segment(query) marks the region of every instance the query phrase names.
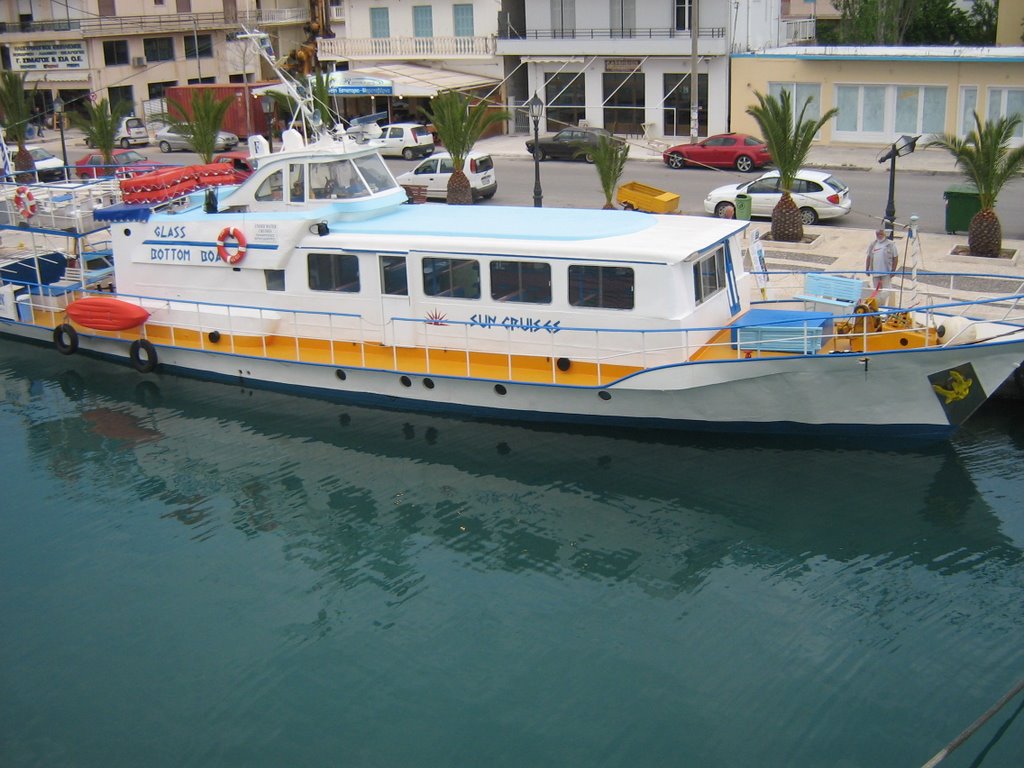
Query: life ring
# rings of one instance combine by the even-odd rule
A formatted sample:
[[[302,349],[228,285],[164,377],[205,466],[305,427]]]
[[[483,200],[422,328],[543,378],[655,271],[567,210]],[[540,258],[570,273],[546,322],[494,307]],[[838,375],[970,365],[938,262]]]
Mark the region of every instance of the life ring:
[[[14,199],[14,203],[16,208],[21,216],[26,219],[32,218],[37,213],[37,205],[31,191],[25,186],[21,186],[16,189]]]
[[[130,363],[135,370],[141,373],[150,373],[156,368],[158,361],[156,351],[152,343],[145,339],[139,339],[132,342],[129,351]]]
[[[53,341],[58,352],[64,355],[70,355],[75,353],[79,347],[79,339],[77,331],[68,323],[64,323],[55,327],[53,333]]]
[[[238,264],[244,257],[247,250],[247,241],[243,233],[236,228],[230,227],[225,227],[219,235],[216,242],[218,255],[224,261],[229,264]],[[238,245],[234,253],[230,253],[224,243],[230,238],[235,240]]]

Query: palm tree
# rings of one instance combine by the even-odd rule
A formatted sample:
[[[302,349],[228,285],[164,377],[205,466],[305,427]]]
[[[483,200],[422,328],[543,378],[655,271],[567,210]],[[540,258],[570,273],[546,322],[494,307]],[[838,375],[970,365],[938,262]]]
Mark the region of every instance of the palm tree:
[[[0,120],[4,125],[7,143],[16,143],[17,151],[14,156],[15,171],[32,172],[35,167],[33,158],[26,148],[26,143],[28,128],[32,118],[32,108],[25,88],[23,72],[5,71],[0,74]],[[19,174],[19,181],[27,178]]]
[[[933,139],[925,146],[945,148],[955,159],[957,167],[978,190],[980,209],[971,220],[968,230],[968,246],[972,254],[978,256],[999,257],[1002,245],[1001,224],[995,212],[995,206],[998,195],[1006,184],[1024,171],[1024,145],[1011,149],[1009,145],[1022,120],[1019,114],[982,122],[974,111],[975,128],[964,139],[948,133]]]
[[[598,144],[593,148],[585,151],[591,156],[598,175],[605,198],[603,209],[614,209],[613,200],[616,187],[623,172],[629,152],[629,145],[619,139],[601,135]]]
[[[423,114],[433,125],[440,139],[452,158],[453,172],[447,185],[447,203],[452,204],[472,204],[473,200],[471,186],[464,172],[466,157],[489,126],[508,118],[508,112],[490,108],[485,102],[479,101],[471,105],[468,97],[455,91],[444,91],[431,99],[431,108],[423,110]]]
[[[232,103],[233,97],[217,98],[209,89],[197,89],[186,104],[168,96],[169,111],[156,114],[155,118],[168,124],[177,132],[188,139],[195,153],[199,155],[204,163],[212,163],[216,148],[217,139],[227,111]]]
[[[771,153],[772,160],[779,172],[779,185],[783,195],[772,212],[771,238],[778,241],[799,242],[803,237],[803,223],[801,213],[791,194],[796,174],[804,163],[815,136],[828,121],[839,112],[837,108],[830,109],[815,121],[804,117],[813,97],[807,97],[795,122],[791,92],[783,89],[779,98],[754,91],[759,104],[748,107],[746,112],[755,119]]]
[[[129,102],[121,101],[111,104],[104,98],[95,103],[83,99],[85,114],[74,112],[67,112],[71,124],[84,132],[86,143],[95,148],[102,154],[104,165],[113,166],[113,152],[116,136],[121,119],[129,114],[130,106]]]

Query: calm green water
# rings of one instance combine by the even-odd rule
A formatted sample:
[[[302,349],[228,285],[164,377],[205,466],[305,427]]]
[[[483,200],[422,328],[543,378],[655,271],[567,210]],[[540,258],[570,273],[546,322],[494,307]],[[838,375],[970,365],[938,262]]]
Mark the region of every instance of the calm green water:
[[[549,431],[367,410],[163,376],[142,377],[130,370],[0,340],[0,446],[4,460],[0,549],[0,766],[920,766],[1024,676],[1024,411],[988,410],[947,444],[887,446]],[[1024,754],[1024,722],[1018,698],[942,766],[1019,766]]]

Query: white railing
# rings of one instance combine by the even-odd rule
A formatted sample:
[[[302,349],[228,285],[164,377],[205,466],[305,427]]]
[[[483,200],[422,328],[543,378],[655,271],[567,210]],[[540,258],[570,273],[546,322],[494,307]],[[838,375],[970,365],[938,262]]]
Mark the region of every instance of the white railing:
[[[783,30],[782,39],[784,39],[787,45],[800,43],[804,43],[816,40],[816,18],[805,19],[785,20],[782,23]]]
[[[321,58],[328,57],[359,58],[404,58],[428,56],[434,58],[469,57],[490,57],[495,55],[495,39],[491,37],[468,37],[451,36],[429,38],[407,37],[377,38],[339,38],[318,40],[318,54]]]

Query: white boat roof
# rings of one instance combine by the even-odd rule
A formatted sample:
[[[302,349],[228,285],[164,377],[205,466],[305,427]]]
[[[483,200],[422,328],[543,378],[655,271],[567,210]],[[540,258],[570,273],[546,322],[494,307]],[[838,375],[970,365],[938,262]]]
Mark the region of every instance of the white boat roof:
[[[514,253],[523,255],[620,260],[666,264],[676,263],[696,252],[707,250],[747,227],[750,222],[706,217],[653,214],[625,211],[494,206],[457,206],[425,204],[402,206],[373,218],[331,223],[330,245],[336,247],[333,240],[341,240],[348,249],[370,248],[381,251],[433,251],[447,253]]]

